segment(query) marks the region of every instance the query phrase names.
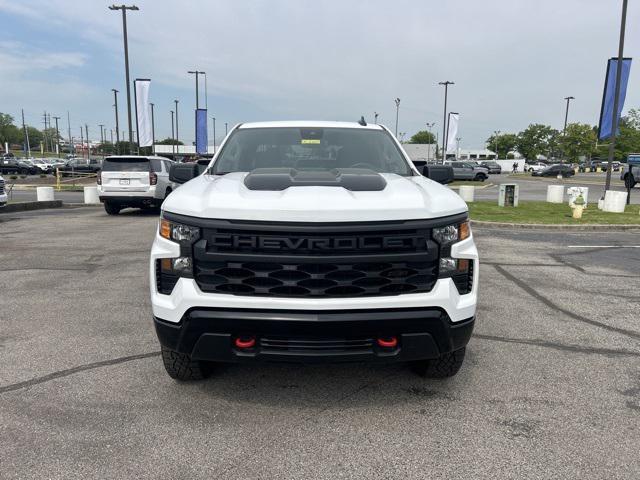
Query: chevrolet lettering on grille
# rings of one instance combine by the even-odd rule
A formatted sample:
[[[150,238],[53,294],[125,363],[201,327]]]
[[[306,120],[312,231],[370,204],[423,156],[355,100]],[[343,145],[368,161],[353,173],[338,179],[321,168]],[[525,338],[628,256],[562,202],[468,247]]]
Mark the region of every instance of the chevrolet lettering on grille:
[[[241,249],[246,248],[276,250],[345,250],[368,249],[403,249],[414,250],[420,247],[420,242],[425,243],[425,238],[413,236],[391,236],[361,237],[351,236],[329,237],[297,237],[250,235],[230,235],[218,234],[212,236],[209,240],[210,245],[217,248],[226,248]]]

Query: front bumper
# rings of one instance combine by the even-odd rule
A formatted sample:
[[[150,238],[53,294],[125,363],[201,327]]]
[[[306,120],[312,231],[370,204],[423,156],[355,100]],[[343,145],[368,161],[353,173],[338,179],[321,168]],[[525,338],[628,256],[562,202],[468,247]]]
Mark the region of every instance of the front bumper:
[[[474,317],[453,324],[444,311],[438,308],[309,312],[305,311],[262,311],[195,308],[186,313],[179,324],[173,324],[154,317],[155,328],[161,344],[169,349],[188,354],[195,360],[226,362],[282,361],[289,362],[343,362],[356,361],[379,362],[401,362],[436,358],[443,354],[462,348],[468,343],[474,326]],[[256,339],[255,346],[249,349],[239,349],[234,346],[234,338],[251,336]],[[379,347],[376,338],[386,338],[393,336],[399,340],[395,347]]]

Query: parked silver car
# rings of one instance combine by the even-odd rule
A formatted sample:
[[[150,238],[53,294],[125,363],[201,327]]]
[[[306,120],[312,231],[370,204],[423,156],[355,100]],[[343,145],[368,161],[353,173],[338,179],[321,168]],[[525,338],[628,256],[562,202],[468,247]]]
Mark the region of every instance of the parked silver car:
[[[167,196],[178,186],[169,180],[169,170],[173,162],[163,157],[151,156],[111,156],[105,158],[97,178],[99,200],[104,204],[105,211],[110,215],[117,215],[121,209],[129,207],[138,208],[146,208],[159,207]]]
[[[449,161],[444,164],[452,166],[454,174],[454,180],[462,180],[485,181],[488,177],[489,169],[474,163],[461,161]]]

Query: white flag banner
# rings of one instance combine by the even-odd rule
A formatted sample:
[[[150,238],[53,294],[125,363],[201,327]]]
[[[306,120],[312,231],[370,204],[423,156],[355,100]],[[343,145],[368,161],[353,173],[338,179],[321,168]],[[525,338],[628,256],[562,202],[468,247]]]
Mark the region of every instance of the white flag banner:
[[[134,82],[135,87],[137,122],[137,127],[139,146],[144,147],[152,146],[153,140],[152,129],[151,111],[149,101],[149,96],[150,80],[146,79],[136,79]]]
[[[457,143],[456,139],[458,131],[459,114],[455,113],[450,113],[449,116],[448,125],[447,142],[446,153],[455,154],[457,149]]]

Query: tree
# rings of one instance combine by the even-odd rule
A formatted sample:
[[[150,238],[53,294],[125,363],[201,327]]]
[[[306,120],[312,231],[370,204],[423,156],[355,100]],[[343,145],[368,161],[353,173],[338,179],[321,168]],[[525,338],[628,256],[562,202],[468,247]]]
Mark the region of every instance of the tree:
[[[21,142],[21,132],[19,128],[13,124],[14,120],[12,116],[8,114],[0,113],[0,149],[4,149],[4,143],[6,142],[10,144],[19,143]]]
[[[572,123],[567,126],[565,133],[559,138],[559,145],[565,159],[572,161],[577,161],[580,156],[585,156],[589,157],[595,150],[596,136],[594,132],[593,127],[587,124],[576,123]]]
[[[40,144],[44,138],[42,132],[36,128],[31,126],[27,126],[27,130],[29,141],[29,143],[31,150],[40,149]]]
[[[507,134],[491,135],[486,141],[488,149],[495,151],[499,157],[506,158],[507,154],[512,151],[516,149],[517,143],[517,135],[513,134],[505,133]]]
[[[544,154],[549,156],[554,143],[554,138],[558,135],[558,131],[549,126],[540,124],[531,124],[524,130],[517,135],[517,150],[527,159],[535,159],[537,155]]]
[[[412,136],[409,141],[410,144],[432,144],[436,143],[435,136],[431,132],[424,130],[419,131]]]
[[[156,144],[163,145],[183,145],[185,144],[181,141],[176,141],[175,139],[171,138],[168,137],[163,140],[156,142]]]

